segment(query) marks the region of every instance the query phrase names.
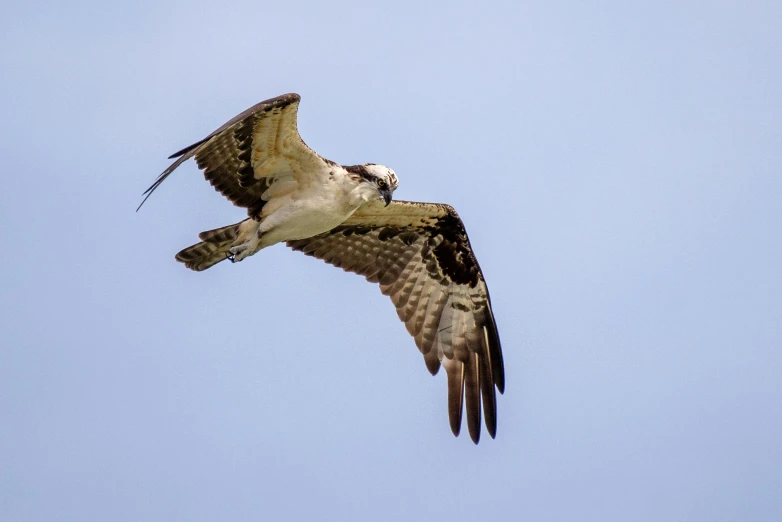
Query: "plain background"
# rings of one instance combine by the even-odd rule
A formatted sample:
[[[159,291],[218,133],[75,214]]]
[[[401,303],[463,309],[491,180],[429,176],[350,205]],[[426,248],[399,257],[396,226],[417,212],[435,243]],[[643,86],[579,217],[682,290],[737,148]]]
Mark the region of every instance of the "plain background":
[[[782,123],[782,4],[778,2],[574,2],[386,3],[256,2],[19,2],[4,4],[0,30],[0,149],[3,183],[0,195],[0,515],[2,521],[65,520],[782,520]],[[499,400],[499,436],[474,446],[465,434],[455,439],[448,429],[444,375],[431,378],[389,301],[363,279],[277,246],[240,263],[193,274],[174,261],[174,253],[195,241],[197,232],[237,221],[244,215],[212,190],[191,162],[173,175],[136,215],[141,193],[168,164],[166,157],[260,100],[291,91],[302,94],[299,131],[313,149],[342,164],[377,162],[394,167],[401,181],[397,198],[451,203],[462,215],[489,283],[504,349],[508,390]]]

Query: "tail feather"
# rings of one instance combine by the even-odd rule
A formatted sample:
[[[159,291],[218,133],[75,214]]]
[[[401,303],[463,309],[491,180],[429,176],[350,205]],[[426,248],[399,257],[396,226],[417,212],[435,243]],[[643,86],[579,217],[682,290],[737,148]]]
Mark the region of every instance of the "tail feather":
[[[176,260],[184,263],[186,267],[196,271],[200,271],[205,270],[227,258],[229,250],[238,237],[239,227],[241,223],[236,223],[231,225],[200,233],[199,237],[202,241],[186,248],[176,254]]]
[[[202,232],[198,234],[199,239],[204,242],[213,243],[220,243],[228,241],[234,241],[237,237],[240,223],[230,225],[212,230]]]

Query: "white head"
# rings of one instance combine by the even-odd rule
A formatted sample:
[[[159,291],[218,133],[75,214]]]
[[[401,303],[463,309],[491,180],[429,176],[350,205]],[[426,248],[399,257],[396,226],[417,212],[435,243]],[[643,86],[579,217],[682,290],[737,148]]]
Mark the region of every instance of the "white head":
[[[370,194],[376,194],[378,198],[382,198],[386,202],[386,206],[391,203],[393,191],[398,187],[398,179],[394,171],[386,166],[368,163],[368,164],[345,167],[361,184],[362,188],[371,189]]]

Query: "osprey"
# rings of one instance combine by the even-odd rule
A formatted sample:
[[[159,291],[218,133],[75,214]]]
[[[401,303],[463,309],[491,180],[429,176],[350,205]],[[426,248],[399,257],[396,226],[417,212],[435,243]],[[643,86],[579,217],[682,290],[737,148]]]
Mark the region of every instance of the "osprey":
[[[237,262],[277,242],[378,283],[382,293],[390,297],[433,376],[442,365],[447,373],[449,422],[454,435],[459,435],[464,408],[471,439],[477,444],[481,433],[481,401],[486,427],[492,438],[496,432],[496,391],[504,392],[504,369],[499,337],[485,280],[469,242],[464,226],[453,207],[443,204],[391,200],[399,181],[391,168],[374,164],[343,166],[319,156],[304,143],[297,130],[298,94],[287,94],[261,102],[238,115],[204,139],[170,156],[178,159],[164,171],[147,191],[140,206],[180,164],[193,156],[209,183],[236,205],[247,208],[249,217],[241,222],[198,234],[201,241],[176,253],[176,259],[192,270],[202,271],[226,259]]]

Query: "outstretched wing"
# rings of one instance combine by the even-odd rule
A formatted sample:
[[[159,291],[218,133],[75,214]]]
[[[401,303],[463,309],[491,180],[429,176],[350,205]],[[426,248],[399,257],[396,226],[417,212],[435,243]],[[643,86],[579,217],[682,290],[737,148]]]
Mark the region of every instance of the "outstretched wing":
[[[307,146],[300,137],[297,128],[297,113],[300,95],[291,93],[264,101],[244,111],[202,140],[181,150],[169,157],[178,159],[163,172],[147,190],[139,208],[170,174],[185,161],[193,156],[208,182],[237,206],[246,207],[251,218],[257,216],[270,198],[284,195],[309,185],[316,177],[326,174],[333,163],[321,157]]]
[[[504,371],[500,342],[492,311],[488,290],[461,220],[449,205],[397,201],[386,208],[379,202],[371,202],[360,209],[344,223],[330,231],[311,238],[286,242],[289,247],[351,272],[365,276],[369,282],[378,282],[382,293],[389,296],[424,357],[427,367],[434,376],[443,365],[448,377],[448,409],[451,428],[456,436],[460,432],[463,403],[466,408],[468,429],[473,442],[478,443],[481,429],[481,397],[487,430],[493,438],[496,432],[496,402],[495,389],[504,392]]]

